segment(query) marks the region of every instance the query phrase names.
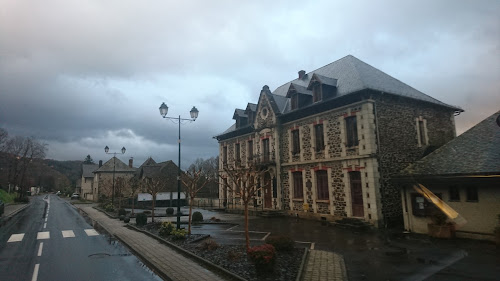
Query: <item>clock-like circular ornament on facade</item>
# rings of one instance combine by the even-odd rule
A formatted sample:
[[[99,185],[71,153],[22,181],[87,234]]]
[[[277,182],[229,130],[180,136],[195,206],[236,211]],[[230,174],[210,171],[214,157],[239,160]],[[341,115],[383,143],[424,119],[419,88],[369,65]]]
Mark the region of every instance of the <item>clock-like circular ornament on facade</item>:
[[[263,107],[263,109],[261,111],[261,115],[262,119],[266,119],[268,115],[269,111],[267,107]]]

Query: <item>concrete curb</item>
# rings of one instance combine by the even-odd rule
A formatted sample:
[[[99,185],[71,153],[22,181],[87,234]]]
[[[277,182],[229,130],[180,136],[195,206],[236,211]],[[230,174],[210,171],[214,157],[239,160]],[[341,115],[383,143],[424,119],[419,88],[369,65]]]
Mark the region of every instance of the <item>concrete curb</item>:
[[[307,248],[305,248],[305,249],[300,266],[298,272],[297,276],[296,281],[298,281],[302,280],[303,276],[302,277],[303,273],[307,259],[309,253],[309,249]]]
[[[232,280],[246,281],[247,280],[219,266],[214,264],[209,261],[194,254],[168,241],[147,231],[141,230],[130,224],[125,225],[134,230],[145,234],[172,248],[177,251],[183,255],[187,257],[195,260],[201,263],[210,269],[222,274],[226,277],[228,277]]]
[[[31,200],[29,204],[28,202],[26,205],[19,209],[15,211],[4,217],[0,218],[0,226],[2,226],[4,225],[14,217],[14,216],[23,211],[29,206],[31,205]]]

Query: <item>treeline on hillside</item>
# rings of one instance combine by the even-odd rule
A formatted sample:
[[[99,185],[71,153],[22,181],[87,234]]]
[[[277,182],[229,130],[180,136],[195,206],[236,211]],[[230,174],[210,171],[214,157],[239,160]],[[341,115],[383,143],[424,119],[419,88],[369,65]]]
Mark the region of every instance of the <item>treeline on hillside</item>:
[[[71,185],[70,181],[64,174],[53,169],[43,162],[47,151],[47,145],[33,137],[14,136],[10,137],[5,129],[0,128],[0,188],[9,191],[17,190],[20,195],[24,195],[27,190],[32,186],[44,187],[48,191]]]

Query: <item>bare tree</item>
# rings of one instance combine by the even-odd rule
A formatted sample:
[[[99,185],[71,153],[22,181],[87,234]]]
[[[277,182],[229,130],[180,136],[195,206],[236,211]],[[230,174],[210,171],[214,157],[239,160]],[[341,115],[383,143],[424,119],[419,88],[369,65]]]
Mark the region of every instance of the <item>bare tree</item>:
[[[124,178],[122,177],[117,177],[115,180],[115,194],[114,192],[115,197],[118,201],[118,209],[121,209],[121,200],[122,202],[124,192],[126,188],[126,182]]]
[[[260,188],[261,188],[257,180],[268,170],[261,169],[252,162],[249,162],[247,167],[242,167],[239,162],[232,167],[224,167],[225,175],[218,175],[222,180],[223,185],[233,194],[240,197],[244,207],[244,225],[246,244],[247,252],[250,248],[248,212],[248,205],[254,198]]]
[[[203,188],[210,182],[214,180],[213,178],[208,178],[201,167],[197,171],[192,164],[192,168],[188,169],[183,175],[181,180],[185,187],[187,196],[189,196],[189,206],[188,229],[188,234],[191,235],[192,211],[194,200],[198,192]]]
[[[19,193],[22,196],[26,182],[26,175],[33,160],[45,158],[45,153],[47,149],[47,145],[38,141],[32,137],[25,137],[17,136],[9,139],[6,143],[6,151],[9,155],[9,177],[8,175],[9,187],[11,183],[20,186]]]
[[[162,175],[161,173],[157,173],[155,176],[151,177],[144,177],[142,180],[144,190],[152,195],[152,222],[154,222],[155,209],[156,197],[158,193],[164,189],[165,185],[165,179]]]
[[[189,166],[188,170],[193,171],[201,171],[200,179],[211,179],[204,186],[205,191],[200,189],[200,193],[204,194],[207,192],[209,198],[217,197],[219,196],[215,196],[217,192],[218,188],[218,184],[216,179],[218,178],[218,156],[216,157],[212,157],[205,160],[201,158],[196,159],[194,163]]]
[[[141,188],[141,181],[135,176],[130,179],[129,178],[128,184],[129,188],[128,188],[130,192],[128,197],[131,198],[132,198],[132,206],[131,212],[132,216],[134,213],[135,201],[135,197],[139,192]]]

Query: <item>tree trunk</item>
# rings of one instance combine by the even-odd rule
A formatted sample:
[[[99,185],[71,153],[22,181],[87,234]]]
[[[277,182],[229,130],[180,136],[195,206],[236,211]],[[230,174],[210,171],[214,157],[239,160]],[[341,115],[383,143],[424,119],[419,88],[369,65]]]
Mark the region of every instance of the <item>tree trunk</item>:
[[[244,221],[245,219],[244,227],[246,243],[246,247],[247,251],[248,252],[250,248],[250,243],[248,221],[248,202],[246,202],[244,208]]]
[[[188,225],[188,235],[191,235],[191,231],[192,215],[192,205],[194,201],[193,199],[195,198],[191,197],[191,199],[189,203],[190,208],[189,208]]]

